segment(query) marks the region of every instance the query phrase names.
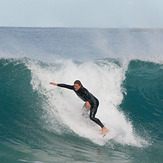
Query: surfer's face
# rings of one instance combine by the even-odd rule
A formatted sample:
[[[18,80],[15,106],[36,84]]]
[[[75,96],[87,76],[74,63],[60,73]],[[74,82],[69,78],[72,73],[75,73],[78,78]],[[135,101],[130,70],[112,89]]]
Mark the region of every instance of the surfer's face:
[[[81,86],[77,84],[74,84],[74,88],[76,92],[77,91],[79,90]]]

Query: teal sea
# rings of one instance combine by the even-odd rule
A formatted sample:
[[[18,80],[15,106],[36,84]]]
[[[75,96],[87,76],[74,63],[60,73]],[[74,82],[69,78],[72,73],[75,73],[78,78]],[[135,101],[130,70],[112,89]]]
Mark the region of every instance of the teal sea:
[[[57,28],[16,28],[0,27],[0,162],[3,163],[55,163],[75,162],[84,163],[91,162],[104,163],[108,162],[115,163],[159,163],[163,162],[163,61],[162,52],[163,30],[159,29],[111,29]],[[73,91],[53,86],[48,83],[52,82],[71,84],[77,79],[81,80],[84,86],[99,99],[100,103],[96,116],[109,128],[109,133],[103,138],[100,134],[100,128],[88,119],[89,112],[85,112],[83,108],[83,102],[77,97]]]

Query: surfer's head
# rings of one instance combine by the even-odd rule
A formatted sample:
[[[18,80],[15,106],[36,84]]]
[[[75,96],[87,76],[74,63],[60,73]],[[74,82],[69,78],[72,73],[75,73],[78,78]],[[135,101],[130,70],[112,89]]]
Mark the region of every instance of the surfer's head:
[[[74,83],[74,87],[75,91],[78,91],[82,86],[83,88],[83,86],[79,80],[76,80]]]

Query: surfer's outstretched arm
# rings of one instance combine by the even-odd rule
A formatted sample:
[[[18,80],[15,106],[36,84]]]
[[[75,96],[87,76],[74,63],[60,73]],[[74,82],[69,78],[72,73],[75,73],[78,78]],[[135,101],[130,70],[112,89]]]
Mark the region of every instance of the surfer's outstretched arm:
[[[62,84],[58,84],[51,82],[50,83],[50,84],[61,87],[69,89],[74,90],[74,86],[72,85]]]

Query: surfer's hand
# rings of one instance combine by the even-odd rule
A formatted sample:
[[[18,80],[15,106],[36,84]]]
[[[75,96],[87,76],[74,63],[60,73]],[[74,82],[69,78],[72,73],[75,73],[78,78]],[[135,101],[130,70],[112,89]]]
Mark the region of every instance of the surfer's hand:
[[[53,82],[50,82],[50,84],[57,86],[57,84]]]
[[[91,107],[90,103],[87,101],[86,101],[85,105],[87,109],[90,109]]]

